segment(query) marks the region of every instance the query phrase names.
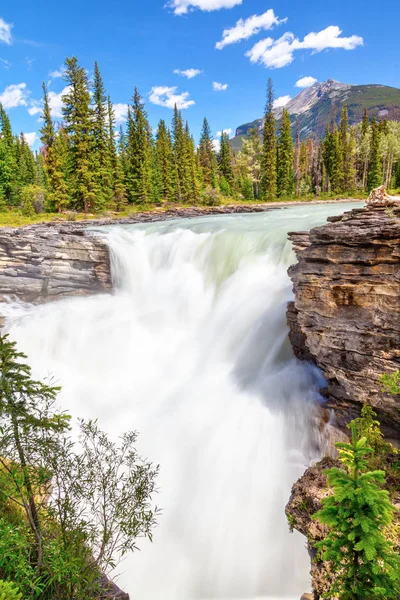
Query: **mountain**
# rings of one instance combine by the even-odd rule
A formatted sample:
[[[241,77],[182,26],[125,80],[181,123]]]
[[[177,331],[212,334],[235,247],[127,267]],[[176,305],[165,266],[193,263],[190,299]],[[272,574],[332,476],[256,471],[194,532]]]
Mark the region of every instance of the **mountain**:
[[[303,90],[284,107],[289,111],[292,123],[298,118],[302,139],[312,134],[318,137],[323,137],[326,126],[331,120],[333,115],[338,122],[343,105],[347,105],[350,124],[354,124],[362,120],[364,108],[368,110],[369,118],[375,116],[381,119],[396,120],[400,121],[400,89],[381,85],[354,85],[341,83],[331,79],[325,82],[315,84]],[[243,124],[236,129],[236,135],[231,141],[233,149],[240,149],[242,140],[250,129],[256,127],[262,132],[262,119],[257,119],[249,123]],[[283,109],[278,107],[275,111],[276,119],[280,119]]]

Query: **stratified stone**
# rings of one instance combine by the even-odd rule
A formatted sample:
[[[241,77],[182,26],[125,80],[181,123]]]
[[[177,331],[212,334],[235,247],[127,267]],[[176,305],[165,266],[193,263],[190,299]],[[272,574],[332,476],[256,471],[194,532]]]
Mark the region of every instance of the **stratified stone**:
[[[299,262],[288,270],[294,285],[295,301],[287,307],[291,341],[296,355],[301,359],[312,360],[320,367],[327,381],[326,395],[327,407],[334,408],[338,424],[343,427],[359,413],[363,402],[368,402],[376,409],[384,431],[389,438],[400,439],[400,396],[383,392],[379,377],[384,373],[391,373],[400,368],[400,210],[398,200],[386,199],[369,203],[365,208],[355,209],[339,217],[330,218],[328,224],[312,230],[308,233],[289,233]]]
[[[37,303],[74,295],[84,295],[107,291],[111,286],[110,262],[108,246],[96,236],[86,235],[81,231],[64,233],[55,227],[35,226],[16,229],[6,228],[0,229],[0,302],[13,299]]]

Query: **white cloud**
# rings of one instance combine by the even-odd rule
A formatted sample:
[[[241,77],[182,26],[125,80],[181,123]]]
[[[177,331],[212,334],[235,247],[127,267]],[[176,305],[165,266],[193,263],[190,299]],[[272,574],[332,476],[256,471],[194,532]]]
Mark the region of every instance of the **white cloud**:
[[[35,142],[39,140],[38,136],[36,132],[31,132],[27,133],[24,133],[23,136],[29,146],[32,147],[35,143]]]
[[[1,58],[0,57],[0,62],[4,69],[9,70],[11,68],[11,64],[9,60]]]
[[[62,96],[67,94],[70,90],[70,86],[65,86],[61,92],[57,94],[56,92],[50,91],[48,94],[49,103],[51,111],[52,118],[62,118],[62,107],[63,105],[62,100]]]
[[[213,141],[212,139],[212,144],[213,148],[216,153],[219,153],[221,147],[221,143],[219,139],[214,139]]]
[[[65,69],[62,65],[60,68],[49,72],[49,77],[53,79],[57,78],[61,78],[64,77],[65,71]]]
[[[286,106],[291,99],[291,96],[287,95],[279,97],[274,101],[273,106],[273,108],[280,108]]]
[[[129,104],[120,103],[116,103],[112,105],[114,106],[113,107],[115,119],[115,123],[118,125],[125,121],[127,117],[128,105]]]
[[[306,88],[310,87],[319,81],[315,78],[311,76],[306,76],[301,78],[295,83],[295,87],[302,88]]]
[[[219,131],[216,133],[216,137],[221,139],[222,133],[229,135],[232,133],[232,129],[230,128],[226,129],[221,130],[223,131]]]
[[[170,87],[166,86],[153,86],[149,94],[149,99],[151,103],[172,109],[174,108],[175,104],[179,110],[185,109],[195,104],[195,101],[189,99],[189,92],[177,93],[177,87],[175,86]]]
[[[176,15],[180,15],[185,14],[192,10],[197,9],[208,12],[225,8],[229,9],[237,5],[242,4],[242,0],[171,0],[164,6],[171,7]]]
[[[21,106],[26,106],[28,97],[30,92],[26,89],[27,85],[26,83],[21,83],[19,84],[14,84],[7,86],[2,94],[0,94],[0,102],[5,109],[9,109]]]
[[[342,32],[338,26],[330,26],[325,29],[317,33],[313,32],[309,33],[302,41],[295,37],[293,33],[285,33],[282,37],[275,41],[270,38],[261,41],[254,45],[252,49],[246,53],[252,63],[260,62],[265,66],[269,68],[280,68],[289,65],[294,59],[294,52],[297,50],[304,50],[308,49],[316,53],[326,49],[335,48],[341,48],[347,50],[352,50],[359,46],[363,45],[363,38],[355,35],[348,37],[341,37]]]
[[[212,86],[214,91],[226,91],[228,87],[228,84],[223,84],[219,82],[213,81]]]
[[[216,48],[221,50],[223,48],[227,45],[235,43],[248,38],[258,33],[262,30],[270,30],[276,25],[286,22],[288,18],[280,19],[274,14],[273,9],[269,9],[264,13],[260,15],[253,15],[245,20],[239,19],[234,27],[226,29],[223,32],[222,40],[216,44]]]
[[[11,44],[12,39],[11,30],[13,26],[12,24],[8,23],[2,18],[0,16],[0,42],[3,42],[7,44]]]
[[[191,79],[202,73],[202,70],[191,68],[184,70],[176,69],[172,72],[175,74],[179,75],[189,78],[187,79]]]

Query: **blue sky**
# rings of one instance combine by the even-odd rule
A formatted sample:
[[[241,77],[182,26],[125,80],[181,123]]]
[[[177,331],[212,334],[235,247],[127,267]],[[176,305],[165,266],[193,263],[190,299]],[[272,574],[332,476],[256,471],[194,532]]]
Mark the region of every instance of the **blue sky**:
[[[167,7],[164,0],[131,1],[77,0],[56,4],[47,0],[6,2],[0,9],[0,100],[7,108],[15,132],[25,131],[32,142],[40,126],[39,119],[42,80],[49,83],[55,118],[59,113],[60,94],[66,84],[59,75],[65,57],[75,55],[83,66],[92,72],[94,60],[98,61],[107,91],[111,96],[121,121],[135,85],[144,97],[152,126],[161,118],[169,121],[172,115],[170,107],[176,99],[196,138],[199,134],[203,117],[207,115],[214,135],[223,129],[234,130],[239,125],[261,116],[265,102],[265,87],[268,76],[272,76],[277,97],[292,97],[302,90],[294,84],[302,79],[323,81],[329,78],[353,84],[378,83],[400,87],[400,53],[397,47],[400,4],[399,0],[335,0],[328,2],[317,0],[281,0],[275,2],[256,0],[171,0]],[[199,70],[195,77],[193,71],[183,74],[173,72]]]

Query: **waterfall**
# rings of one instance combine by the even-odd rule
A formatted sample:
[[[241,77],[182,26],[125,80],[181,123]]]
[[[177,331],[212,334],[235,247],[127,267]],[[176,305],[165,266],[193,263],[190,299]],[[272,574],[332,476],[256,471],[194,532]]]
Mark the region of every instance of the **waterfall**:
[[[116,436],[129,429],[139,430],[138,451],[160,466],[156,503],[163,509],[152,542],[138,540],[141,551],[125,558],[118,567],[118,583],[136,600],[212,600],[297,599],[309,588],[309,561],[303,537],[290,531],[283,511],[293,483],[320,451],[313,418],[320,380],[316,370],[294,359],[287,337],[285,310],[292,291],[286,271],[294,256],[286,237],[289,230],[302,230],[323,223],[328,215],[341,213],[352,205],[303,206],[260,214],[211,217],[123,227],[117,226],[101,231],[110,247],[114,293],[68,299],[42,306],[10,304],[2,308],[10,335],[28,356],[35,377],[51,376],[62,388],[58,403],[75,417],[97,418],[101,426]]]

